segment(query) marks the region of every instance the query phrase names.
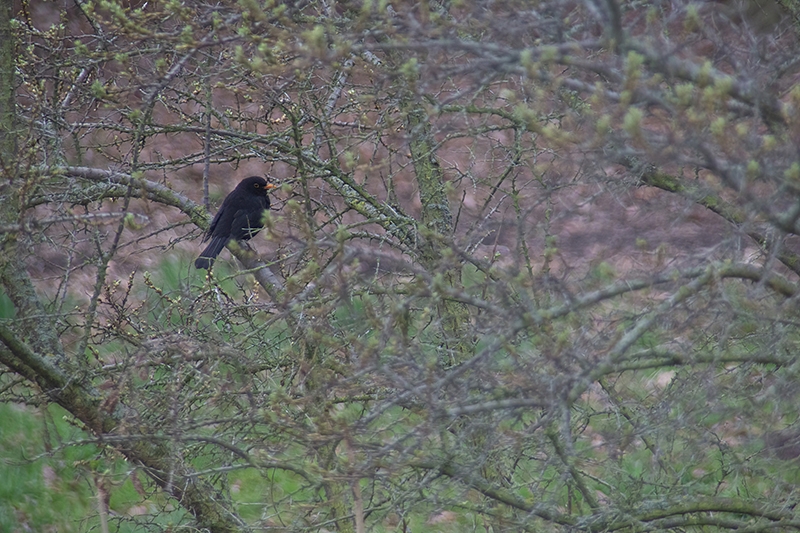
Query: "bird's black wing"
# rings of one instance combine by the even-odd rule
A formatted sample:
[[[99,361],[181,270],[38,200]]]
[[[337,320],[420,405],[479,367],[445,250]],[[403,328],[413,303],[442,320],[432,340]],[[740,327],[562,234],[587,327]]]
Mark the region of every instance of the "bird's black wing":
[[[263,220],[264,213],[267,208],[266,197],[256,197],[248,200],[247,204],[236,210],[232,217],[230,234],[232,238],[239,240],[248,240],[263,227]]]
[[[195,267],[199,269],[210,269],[216,257],[226,245],[230,239],[230,231],[231,223],[234,213],[230,205],[229,197],[226,197],[212,221],[201,242],[204,242],[210,239],[211,241],[195,262]]]
[[[213,218],[207,230],[203,236],[201,242],[205,242],[213,235],[217,227],[219,226],[220,220],[223,216],[226,207],[223,202],[216,214]]]
[[[263,227],[262,217],[269,206],[269,200],[264,189],[260,189],[264,194],[252,194],[250,190],[236,188],[224,200],[202,240],[203,243],[210,238],[212,240],[195,262],[195,267],[199,269],[210,269],[216,257],[231,239],[242,240],[248,240]]]

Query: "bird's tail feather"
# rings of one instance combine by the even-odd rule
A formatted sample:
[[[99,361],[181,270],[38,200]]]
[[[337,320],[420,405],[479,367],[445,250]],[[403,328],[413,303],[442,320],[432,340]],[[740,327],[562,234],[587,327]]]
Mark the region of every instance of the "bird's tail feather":
[[[209,270],[211,267],[215,259],[225,246],[227,243],[227,239],[219,237],[212,237],[211,241],[195,262],[195,267],[198,269],[204,269]]]

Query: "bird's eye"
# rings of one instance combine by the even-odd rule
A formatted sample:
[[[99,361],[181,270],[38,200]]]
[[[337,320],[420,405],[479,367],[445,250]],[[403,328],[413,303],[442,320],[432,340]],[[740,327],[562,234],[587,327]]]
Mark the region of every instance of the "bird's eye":
[[[258,183],[254,183],[254,187],[257,188],[261,187],[260,186]]]

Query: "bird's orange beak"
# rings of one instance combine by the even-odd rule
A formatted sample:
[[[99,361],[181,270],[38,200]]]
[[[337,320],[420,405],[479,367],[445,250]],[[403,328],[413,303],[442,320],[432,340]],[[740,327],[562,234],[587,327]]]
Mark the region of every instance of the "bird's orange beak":
[[[264,187],[267,189],[279,188],[277,187],[279,186],[270,183],[269,183]]]

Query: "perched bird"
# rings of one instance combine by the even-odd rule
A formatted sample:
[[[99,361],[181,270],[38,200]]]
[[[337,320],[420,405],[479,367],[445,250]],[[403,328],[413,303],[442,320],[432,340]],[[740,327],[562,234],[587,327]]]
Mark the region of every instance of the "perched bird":
[[[263,215],[270,205],[267,190],[276,187],[268,183],[264,178],[253,176],[245,179],[225,198],[202,240],[204,242],[210,239],[210,243],[195,261],[195,267],[199,269],[210,269],[216,257],[228,243],[231,239],[242,240],[248,240],[263,227]]]

